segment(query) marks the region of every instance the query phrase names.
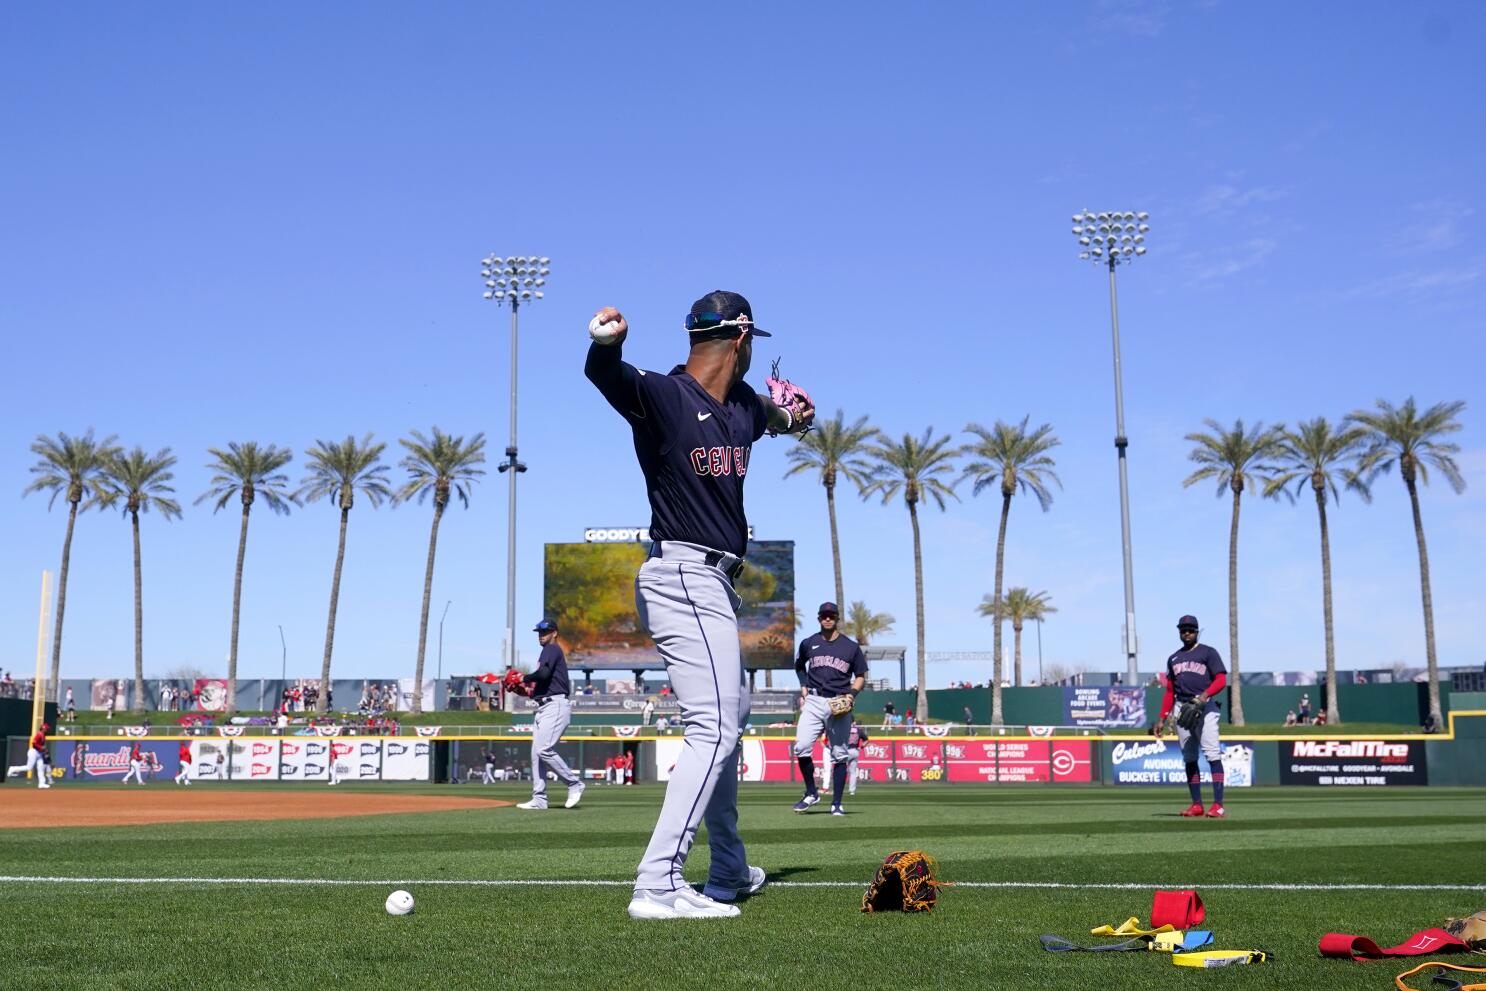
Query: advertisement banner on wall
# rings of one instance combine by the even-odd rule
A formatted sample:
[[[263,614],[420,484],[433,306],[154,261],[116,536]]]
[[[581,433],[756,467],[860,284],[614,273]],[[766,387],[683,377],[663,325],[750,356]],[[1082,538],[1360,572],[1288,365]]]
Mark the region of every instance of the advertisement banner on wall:
[[[280,780],[290,781],[313,780],[327,780],[331,741],[312,738],[283,739],[280,745]]]
[[[227,742],[219,739],[193,741],[191,745],[192,759],[192,779],[214,781],[227,780]]]
[[[1068,726],[1100,728],[1140,728],[1148,724],[1144,688],[1103,686],[1099,687],[1064,687],[1064,724]]]
[[[194,680],[193,688],[196,696],[197,708],[203,711],[222,711],[226,710],[227,694],[227,683],[224,679],[200,678]]]
[[[266,781],[278,780],[279,770],[279,740],[240,738],[228,741],[228,776],[231,780]]]
[[[431,744],[423,740],[390,738],[381,741],[383,749],[381,775],[382,780],[429,781]]]
[[[121,781],[130,768],[130,752],[136,741],[101,742],[53,740],[51,755],[54,767],[69,770],[74,778]],[[143,758],[145,779],[175,776],[179,767],[177,743],[172,742],[138,742]]]
[[[1112,747],[1113,783],[1119,785],[1169,785],[1186,783],[1185,763],[1179,745],[1169,740],[1121,741]],[[1253,747],[1247,744],[1229,744],[1222,748],[1226,787],[1247,787],[1253,785]],[[1211,783],[1211,770],[1205,757],[1199,757],[1199,770],[1203,783]]]
[[[1287,785],[1345,786],[1373,787],[1395,785],[1426,785],[1428,781],[1425,744],[1419,741],[1342,740],[1301,740],[1281,744],[1280,781]]]
[[[1090,783],[1093,779],[1092,744],[1088,741],[1009,740],[1005,741],[947,741],[943,745],[949,780],[1009,783],[1035,782]]]

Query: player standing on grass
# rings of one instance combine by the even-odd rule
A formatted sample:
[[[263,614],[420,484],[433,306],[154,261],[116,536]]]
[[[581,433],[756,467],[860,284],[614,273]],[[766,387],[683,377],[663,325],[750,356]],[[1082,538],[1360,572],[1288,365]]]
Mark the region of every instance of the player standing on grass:
[[[38,729],[32,736],[29,742],[26,770],[28,774],[34,770],[37,776],[38,788],[46,789],[51,787],[51,769],[46,753],[46,734],[51,728],[48,724],[42,723]]]
[[[1177,734],[1183,757],[1192,804],[1180,814],[1185,817],[1225,818],[1223,753],[1219,735],[1219,704],[1212,699],[1226,687],[1226,669],[1218,651],[1199,642],[1199,624],[1193,615],[1183,615],[1177,623],[1182,647],[1167,658],[1165,693],[1158,718],[1151,733],[1159,738],[1164,723],[1176,703],[1187,713],[1179,719]],[[1208,758],[1213,784],[1213,805],[1205,811],[1202,803],[1200,774],[1198,760],[1199,752]]]
[[[640,920],[738,916],[730,902],[758,891],[767,880],[764,870],[749,865],[737,825],[737,768],[749,705],[736,615],[741,603],[735,589],[749,538],[742,491],[753,444],[767,431],[786,433],[807,430],[815,412],[807,396],[779,383],[778,400],[757,394],[742,381],[750,366],[754,336],[770,336],[754,327],[750,303],[737,293],[717,290],[695,302],[683,324],[690,335],[687,361],[665,374],[641,370],[621,360],[621,347],[629,327],[619,310],[607,306],[593,318],[585,374],[629,425],[652,511],[650,552],[635,581],[638,616],[659,649],[681,708],[684,742],[669,780],[658,821],[638,871],[629,915]],[[700,895],[685,883],[682,870],[701,822],[706,821],[711,852],[710,879]]]
[[[849,747],[854,701],[864,686],[868,667],[865,656],[856,642],[839,631],[839,611],[835,603],[825,601],[818,609],[819,632],[800,642],[795,668],[801,680],[801,706],[797,728],[795,751],[806,792],[794,808],[795,813],[804,813],[819,801],[812,755],[814,742],[824,733],[831,763],[832,815],[845,815],[842,802],[848,775]]]
[[[132,776],[141,787],[145,784],[143,776],[144,764],[144,757],[140,743],[136,741],[131,746],[128,760],[129,768],[121,783],[127,783]]]
[[[847,741],[848,767],[847,777],[848,795],[855,796],[858,778],[860,752],[861,746],[870,740],[866,730],[853,714]]]
[[[548,808],[547,785],[543,764],[550,768],[568,787],[565,809],[577,806],[585,789],[580,776],[569,767],[556,749],[573,716],[569,695],[571,688],[564,652],[557,642],[557,625],[552,621],[544,618],[534,627],[541,649],[537,668],[525,678],[523,692],[539,705],[534,721],[531,755],[533,798],[516,806],[524,810],[544,810]]]

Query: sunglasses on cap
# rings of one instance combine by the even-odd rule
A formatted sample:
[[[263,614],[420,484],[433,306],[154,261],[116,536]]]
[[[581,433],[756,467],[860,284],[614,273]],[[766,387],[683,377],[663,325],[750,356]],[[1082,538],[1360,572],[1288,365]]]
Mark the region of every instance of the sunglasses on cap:
[[[726,319],[720,314],[713,312],[706,312],[699,314],[688,314],[684,324],[686,331],[693,333],[725,328],[740,328],[757,336],[768,337],[770,334],[755,327],[751,319],[746,316],[733,319]]]
[[[830,619],[834,620],[839,618],[839,613],[818,613],[818,619],[821,620]]]

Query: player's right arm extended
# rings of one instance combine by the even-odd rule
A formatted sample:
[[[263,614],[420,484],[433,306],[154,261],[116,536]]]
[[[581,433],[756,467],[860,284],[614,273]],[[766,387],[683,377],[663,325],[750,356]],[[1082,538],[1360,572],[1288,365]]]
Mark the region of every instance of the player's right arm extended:
[[[643,419],[645,412],[639,388],[640,373],[631,365],[622,360],[621,344],[603,345],[594,342],[589,349],[585,365],[585,375],[598,389],[613,408],[628,418]]]

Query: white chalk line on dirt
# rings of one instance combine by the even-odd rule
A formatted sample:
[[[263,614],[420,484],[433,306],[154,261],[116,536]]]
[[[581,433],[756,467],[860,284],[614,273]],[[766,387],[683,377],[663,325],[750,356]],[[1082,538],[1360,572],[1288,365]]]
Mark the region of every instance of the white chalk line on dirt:
[[[81,877],[14,875],[0,875],[0,883],[154,885],[225,885],[452,887],[633,887],[633,881],[603,879],[340,879],[250,877]],[[1322,892],[1343,891],[1446,892],[1469,892],[1486,891],[1486,884],[1268,883],[1130,883],[1126,882],[1084,883],[1037,881],[951,881],[955,888],[978,889],[1072,890],[1144,890],[1193,888],[1204,890]],[[807,889],[814,888],[862,888],[864,883],[855,881],[770,881],[770,887]]]

